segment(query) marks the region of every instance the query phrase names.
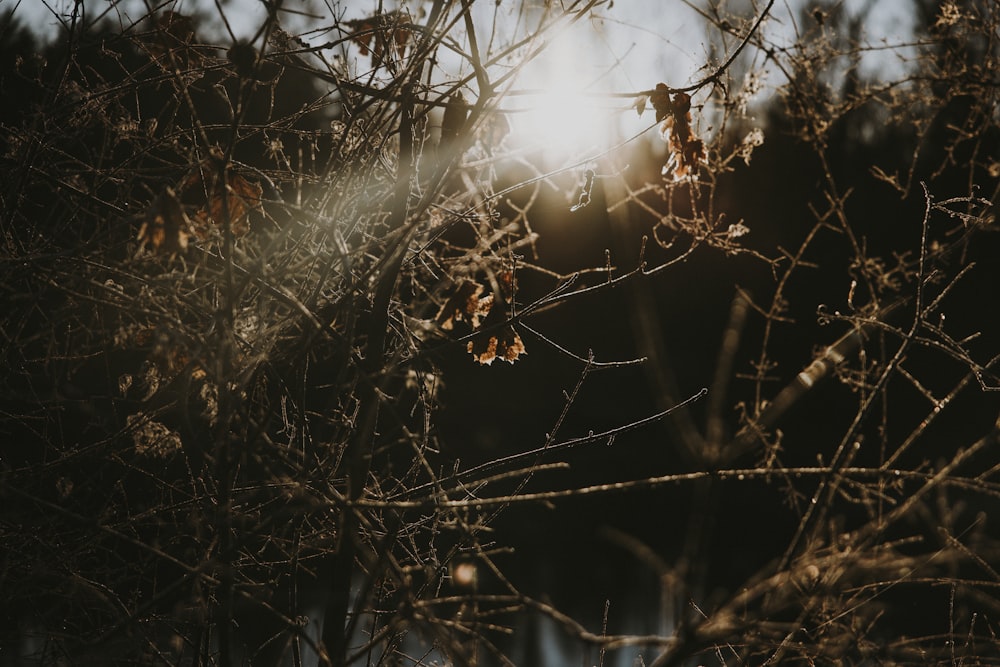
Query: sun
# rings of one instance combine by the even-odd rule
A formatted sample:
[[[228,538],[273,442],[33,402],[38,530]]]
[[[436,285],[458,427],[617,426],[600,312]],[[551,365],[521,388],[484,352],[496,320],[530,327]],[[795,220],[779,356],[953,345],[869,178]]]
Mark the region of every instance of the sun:
[[[509,96],[511,111],[509,118],[515,145],[533,152],[538,151],[547,158],[559,160],[585,157],[588,153],[598,152],[608,145],[613,136],[618,110],[609,107],[608,101],[595,91],[595,82],[601,77],[587,61],[585,49],[564,36],[552,42],[519,80],[521,86],[516,95]]]

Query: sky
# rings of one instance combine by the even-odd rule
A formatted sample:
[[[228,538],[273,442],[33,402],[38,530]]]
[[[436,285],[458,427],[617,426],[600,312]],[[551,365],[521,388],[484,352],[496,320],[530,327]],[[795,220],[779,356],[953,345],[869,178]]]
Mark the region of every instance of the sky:
[[[677,88],[696,81],[706,73],[705,62],[719,62],[738,42],[730,37],[722,50],[713,51],[704,19],[696,12],[719,8],[747,26],[766,4],[766,0],[616,0],[600,5],[589,17],[553,36],[543,54],[522,71],[513,88],[546,90],[544,95],[508,98],[505,107],[530,111],[509,115],[525,145],[549,145],[565,158],[603,150],[613,142],[642,131],[653,123],[651,110],[642,115],[627,111],[635,100],[601,97],[602,93],[638,91],[652,88],[660,81]],[[218,21],[202,24],[209,37],[224,45],[230,42],[229,29],[238,38],[250,38],[266,18],[261,0],[177,0],[173,8],[185,14],[203,11],[211,17],[226,16],[228,30]],[[842,0],[849,12],[868,10],[864,26],[871,46],[907,41],[913,23],[908,11],[911,0]],[[380,0],[285,0],[284,8],[305,10],[305,15],[287,11],[281,18],[289,32],[300,33],[309,22],[332,25],[330,8],[343,19],[359,18],[372,14]],[[44,35],[58,35],[60,15],[69,16],[74,0],[0,0],[0,13],[14,7],[18,16]],[[777,0],[761,29],[777,45],[791,44],[801,26],[800,5],[808,0]],[[87,17],[104,16],[128,27],[148,14],[148,6],[170,4],[161,0],[83,0]],[[540,2],[527,3],[501,0],[496,11],[500,35],[510,25],[523,27],[530,24],[525,18]],[[760,95],[782,82],[780,72],[766,63],[760,53],[748,49],[749,65],[758,68],[765,86]],[[863,66],[870,72],[898,70],[903,66],[897,56],[886,56],[887,50],[872,49]],[[494,1],[475,3],[481,25],[493,24]],[[400,0],[418,20],[427,1]],[[341,35],[328,32],[303,35],[315,44]],[[398,5],[398,0],[381,0],[388,10]]]
[[[704,10],[716,7],[738,16],[750,17],[759,13],[767,0],[694,0],[689,3],[679,0],[615,0],[598,6],[590,21],[582,21],[569,31],[568,40],[573,46],[555,54],[564,70],[568,62],[587,67],[590,85],[630,83],[638,89],[649,87],[648,81],[658,73],[663,78],[676,78],[672,85],[678,85],[689,79],[705,60],[708,50],[703,20],[691,6]],[[905,41],[912,27],[909,7],[912,0],[843,0],[845,7],[853,13],[867,7],[868,14],[864,23],[870,44]],[[235,36],[243,38],[251,36],[262,23],[266,14],[262,0],[175,0],[174,9],[183,13],[203,11],[216,16],[220,6]],[[410,0],[286,0],[284,6],[291,10],[302,8],[328,22],[330,13],[325,4],[348,19],[370,15],[382,3],[388,10],[401,3],[419,17],[426,2]],[[10,9],[44,35],[56,35],[59,24],[58,16],[69,16],[75,0],[0,0],[0,12]],[[85,13],[91,18],[103,16],[128,26],[146,15],[150,6],[172,4],[165,0],[84,0]],[[802,3],[813,6],[811,0],[777,0],[764,27],[776,42],[791,42]],[[501,0],[499,16],[516,17],[523,7],[541,4],[541,0],[526,3]],[[283,14],[283,21],[292,28],[309,20],[290,11]],[[476,8],[492,12],[494,2],[478,2]],[[217,24],[218,38],[228,38]]]
[[[666,58],[688,67],[700,65],[705,35],[702,21],[688,3],[681,0],[615,0],[601,5],[593,14],[598,18],[583,28],[588,31],[599,30],[598,40],[588,46],[587,55],[604,54],[621,60],[623,66],[640,71],[633,64],[640,61],[649,63]],[[905,39],[913,25],[909,7],[912,0],[841,0],[851,13],[867,8],[868,13],[864,27],[871,43]],[[237,37],[249,37],[260,26],[266,14],[262,0],[175,0],[174,9],[188,14],[200,10],[215,14],[220,6]],[[59,24],[56,15],[69,16],[75,0],[0,0],[0,12],[12,9],[42,34],[54,34]],[[83,0],[88,17],[105,16],[128,24],[146,15],[150,6],[169,5],[169,0]],[[329,0],[329,5],[349,19],[371,14],[380,3],[389,9],[401,3],[417,15],[425,2],[417,0]],[[754,15],[764,6],[765,0],[695,0],[689,4],[700,9],[720,7],[725,11],[746,16]],[[803,4],[818,4],[807,0],[780,0],[772,7],[770,31],[775,29],[775,22],[793,30],[793,16]],[[284,6],[292,11],[300,7],[319,15],[330,15],[325,6],[316,0],[286,0]],[[540,0],[528,3],[501,0],[500,5],[511,14],[527,4],[540,4]],[[283,17],[294,25],[296,17],[288,11]],[[494,5],[489,1],[478,5]]]

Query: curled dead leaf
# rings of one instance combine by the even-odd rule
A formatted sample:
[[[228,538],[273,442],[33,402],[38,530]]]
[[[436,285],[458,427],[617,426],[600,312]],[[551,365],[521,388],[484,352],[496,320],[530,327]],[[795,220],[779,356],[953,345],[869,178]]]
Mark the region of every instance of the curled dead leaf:
[[[181,181],[176,190],[168,187],[157,197],[143,215],[138,237],[142,248],[170,255],[185,251],[191,238],[204,242],[220,236],[228,226],[234,238],[241,238],[249,232],[251,211],[260,210],[263,190],[259,182],[252,181],[236,171],[232,165],[224,164],[223,152],[214,148],[208,157],[200,163]]]
[[[140,455],[160,459],[166,459],[183,448],[180,434],[160,422],[153,419],[142,413],[138,413],[127,416],[128,429],[131,433],[135,452]]]
[[[490,365],[497,359],[513,364],[526,350],[522,340],[512,324],[505,324],[510,310],[509,304],[513,300],[516,287],[514,271],[504,270],[495,275],[495,287],[501,306],[491,309],[483,320],[482,327],[487,331],[467,342],[467,350],[479,364]]]
[[[441,329],[448,331],[454,330],[457,324],[464,324],[469,330],[480,327],[480,318],[488,315],[493,303],[493,295],[480,296],[484,290],[483,286],[471,280],[463,280],[441,308],[435,318]]]
[[[678,180],[688,177],[695,177],[698,166],[707,159],[704,142],[694,136],[690,126],[691,120],[691,97],[685,93],[679,91],[671,96],[667,87],[660,83],[651,97],[660,125],[660,134],[669,147],[670,155],[663,169],[663,175]]]
[[[503,270],[497,276],[498,286],[503,297],[508,302],[512,300],[516,291],[517,285],[514,272],[511,270]],[[587,171],[592,174],[592,170]]]
[[[484,327],[487,331],[472,338],[467,344],[467,350],[479,364],[490,365],[497,359],[512,363],[526,352],[522,339],[511,324],[505,324],[508,310],[507,305],[512,299],[516,288],[514,271],[500,271],[495,277],[495,292],[482,296],[485,290],[482,285],[471,280],[463,280],[442,307],[435,320],[442,330],[454,331],[458,325],[468,333]],[[503,307],[493,308],[498,299]]]
[[[662,83],[658,83],[649,99],[653,106],[656,116],[655,118],[657,122],[664,120],[672,111],[672,105],[668,87]]]
[[[649,96],[645,95],[641,95],[634,99],[632,107],[637,111],[637,115],[641,117],[645,110],[649,101]]]
[[[490,366],[494,360],[498,359],[513,364],[521,355],[527,353],[522,340],[513,326],[507,326],[497,333],[489,335],[485,334],[467,343],[467,349],[478,363]]]
[[[359,45],[362,56],[372,55],[375,63],[384,63],[384,55],[391,54],[400,60],[404,57],[406,49],[412,38],[412,34],[408,26],[410,22],[410,16],[406,11],[397,10],[359,19],[344,22],[351,30],[350,39]]]
[[[191,217],[194,235],[201,241],[207,240],[229,227],[234,238],[240,238],[248,234],[250,212],[261,208],[262,186],[257,182],[251,181],[239,173],[230,165],[225,165],[222,152],[215,148],[180,184],[180,194],[182,202],[196,209]]]
[[[144,214],[137,237],[140,247],[168,255],[174,255],[185,251],[192,235],[192,225],[173,189],[167,187],[152,203]]]

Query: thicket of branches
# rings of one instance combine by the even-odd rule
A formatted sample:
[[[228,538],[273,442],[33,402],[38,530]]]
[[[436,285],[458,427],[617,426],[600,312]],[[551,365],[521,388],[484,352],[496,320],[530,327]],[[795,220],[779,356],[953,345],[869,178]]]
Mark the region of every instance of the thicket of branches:
[[[596,664],[620,655],[647,664],[809,664],[866,659],[895,664],[995,664],[998,609],[997,478],[997,332],[990,252],[1000,183],[1000,11],[993,0],[913,1],[919,29],[905,45],[866,42],[865,16],[826,2],[777,18],[773,1],[730,15],[724,3],[698,7],[713,38],[704,68],[683,82],[660,76],[638,91],[608,91],[662,134],[659,154],[635,140],[546,174],[506,141],[519,73],[560,29],[615,9],[595,0],[535,6],[436,0],[356,18],[317,3],[308,19],[274,2],[253,40],[226,37],[225,26],[165,4],[133,18],[105,3],[71,3],[56,41],[39,45],[13,13],[3,16],[3,130],[0,502],[2,661],[38,664],[503,664],[519,651],[516,630],[534,615],[548,618]],[[660,582],[663,632],[615,631],[587,624],[517,585],[516,562],[494,524],[504,512],[638,492],[651,499],[668,487],[689,497],[691,513],[672,524],[680,549],[669,555],[622,531],[613,538]],[[449,416],[447,369],[465,366],[514,376],[535,357],[572,373],[550,380],[564,403],[534,439],[463,464],[437,425]],[[667,320],[657,289],[694,290],[701,261],[728,277],[729,320],[692,391],[682,391],[666,339],[694,313]],[[728,492],[743,487],[780,499],[795,519],[792,532],[773,530],[766,515],[745,532],[769,543],[769,558],[735,583],[713,573],[715,535],[726,525]],[[563,187],[558,200],[616,230],[604,261],[564,270],[548,263],[542,234],[552,181]],[[644,476],[565,485],[574,453],[666,427],[670,463]],[[580,434],[565,432],[580,393],[639,366],[646,374],[651,413]],[[574,303],[627,300],[632,316],[631,356],[602,358],[569,334]],[[767,72],[779,97],[766,110],[751,108]],[[504,419],[519,420],[521,401],[515,395],[494,408]],[[874,53],[897,55],[889,72],[870,67]]]

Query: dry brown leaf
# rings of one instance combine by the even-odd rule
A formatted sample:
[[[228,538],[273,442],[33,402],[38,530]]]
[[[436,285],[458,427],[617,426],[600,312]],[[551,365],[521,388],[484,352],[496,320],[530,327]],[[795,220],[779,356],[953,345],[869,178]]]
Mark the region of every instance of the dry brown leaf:
[[[384,54],[391,53],[400,61],[404,56],[406,49],[412,38],[412,33],[407,26],[410,22],[410,17],[407,12],[398,10],[344,22],[352,31],[350,36],[351,40],[358,44],[362,55],[366,56],[371,53],[375,63],[382,63]]]
[[[163,254],[174,255],[185,251],[192,235],[192,225],[173,189],[167,187],[153,202],[144,214],[137,237],[141,248],[146,248]]]
[[[225,187],[220,186],[223,158],[221,151],[214,149],[182,182],[179,189],[182,203],[195,209],[191,217],[194,235],[201,241],[208,240],[229,226],[234,238],[241,238],[249,232],[249,213],[260,208],[263,189],[259,183],[250,181],[228,165],[225,169]]]
[[[491,365],[494,360],[499,359],[513,364],[521,355],[526,353],[522,340],[512,326],[507,326],[498,333],[491,335],[484,335],[468,343],[467,348],[479,364]]]
[[[131,433],[135,452],[140,455],[160,459],[165,459],[183,449],[183,443],[179,433],[160,422],[155,420],[140,412],[127,417],[128,428]]]
[[[644,112],[649,101],[649,96],[645,95],[639,95],[633,102],[632,107],[637,111],[637,115],[641,117]]]
[[[660,135],[667,143],[671,154],[663,170],[664,176],[670,176],[675,180],[696,175],[697,168],[706,159],[704,143],[693,136],[690,125],[691,121],[691,99],[686,93],[678,92],[671,97],[668,88],[662,83],[657,85],[655,92],[651,97],[656,113],[656,118],[660,125]]]
[[[486,288],[471,280],[463,280],[442,307],[435,320],[442,330],[453,331],[458,325],[464,333],[487,327],[490,331],[477,336],[467,343],[467,350],[479,364],[490,365],[496,358],[512,363],[526,352],[523,342],[511,324],[504,325],[509,309],[507,305],[513,298],[516,284],[513,271],[501,271],[496,276],[496,288],[500,293],[481,296]],[[492,308],[499,299],[502,307]]]
[[[505,270],[498,273],[496,277],[501,294],[506,302],[512,301],[516,290],[516,281],[514,272],[510,270]],[[593,173],[590,169],[589,173]]]
[[[141,246],[152,251],[171,255],[185,251],[191,238],[204,242],[218,237],[228,224],[234,238],[241,238],[250,231],[250,212],[261,209],[262,185],[239,174],[231,165],[225,168],[225,187],[221,186],[220,172],[223,166],[223,156],[221,150],[213,149],[208,157],[200,163],[182,180],[176,190],[168,187],[156,198],[144,214],[138,236]]]
[[[656,121],[659,122],[672,113],[672,105],[668,87],[662,83],[658,83],[649,99],[653,106],[656,113]]]
[[[492,295],[480,297],[484,289],[482,285],[470,280],[463,280],[439,311],[435,319],[442,330],[451,331],[455,329],[456,324],[464,324],[469,329],[477,329],[480,325],[480,318],[488,314],[493,304],[493,299]]]

